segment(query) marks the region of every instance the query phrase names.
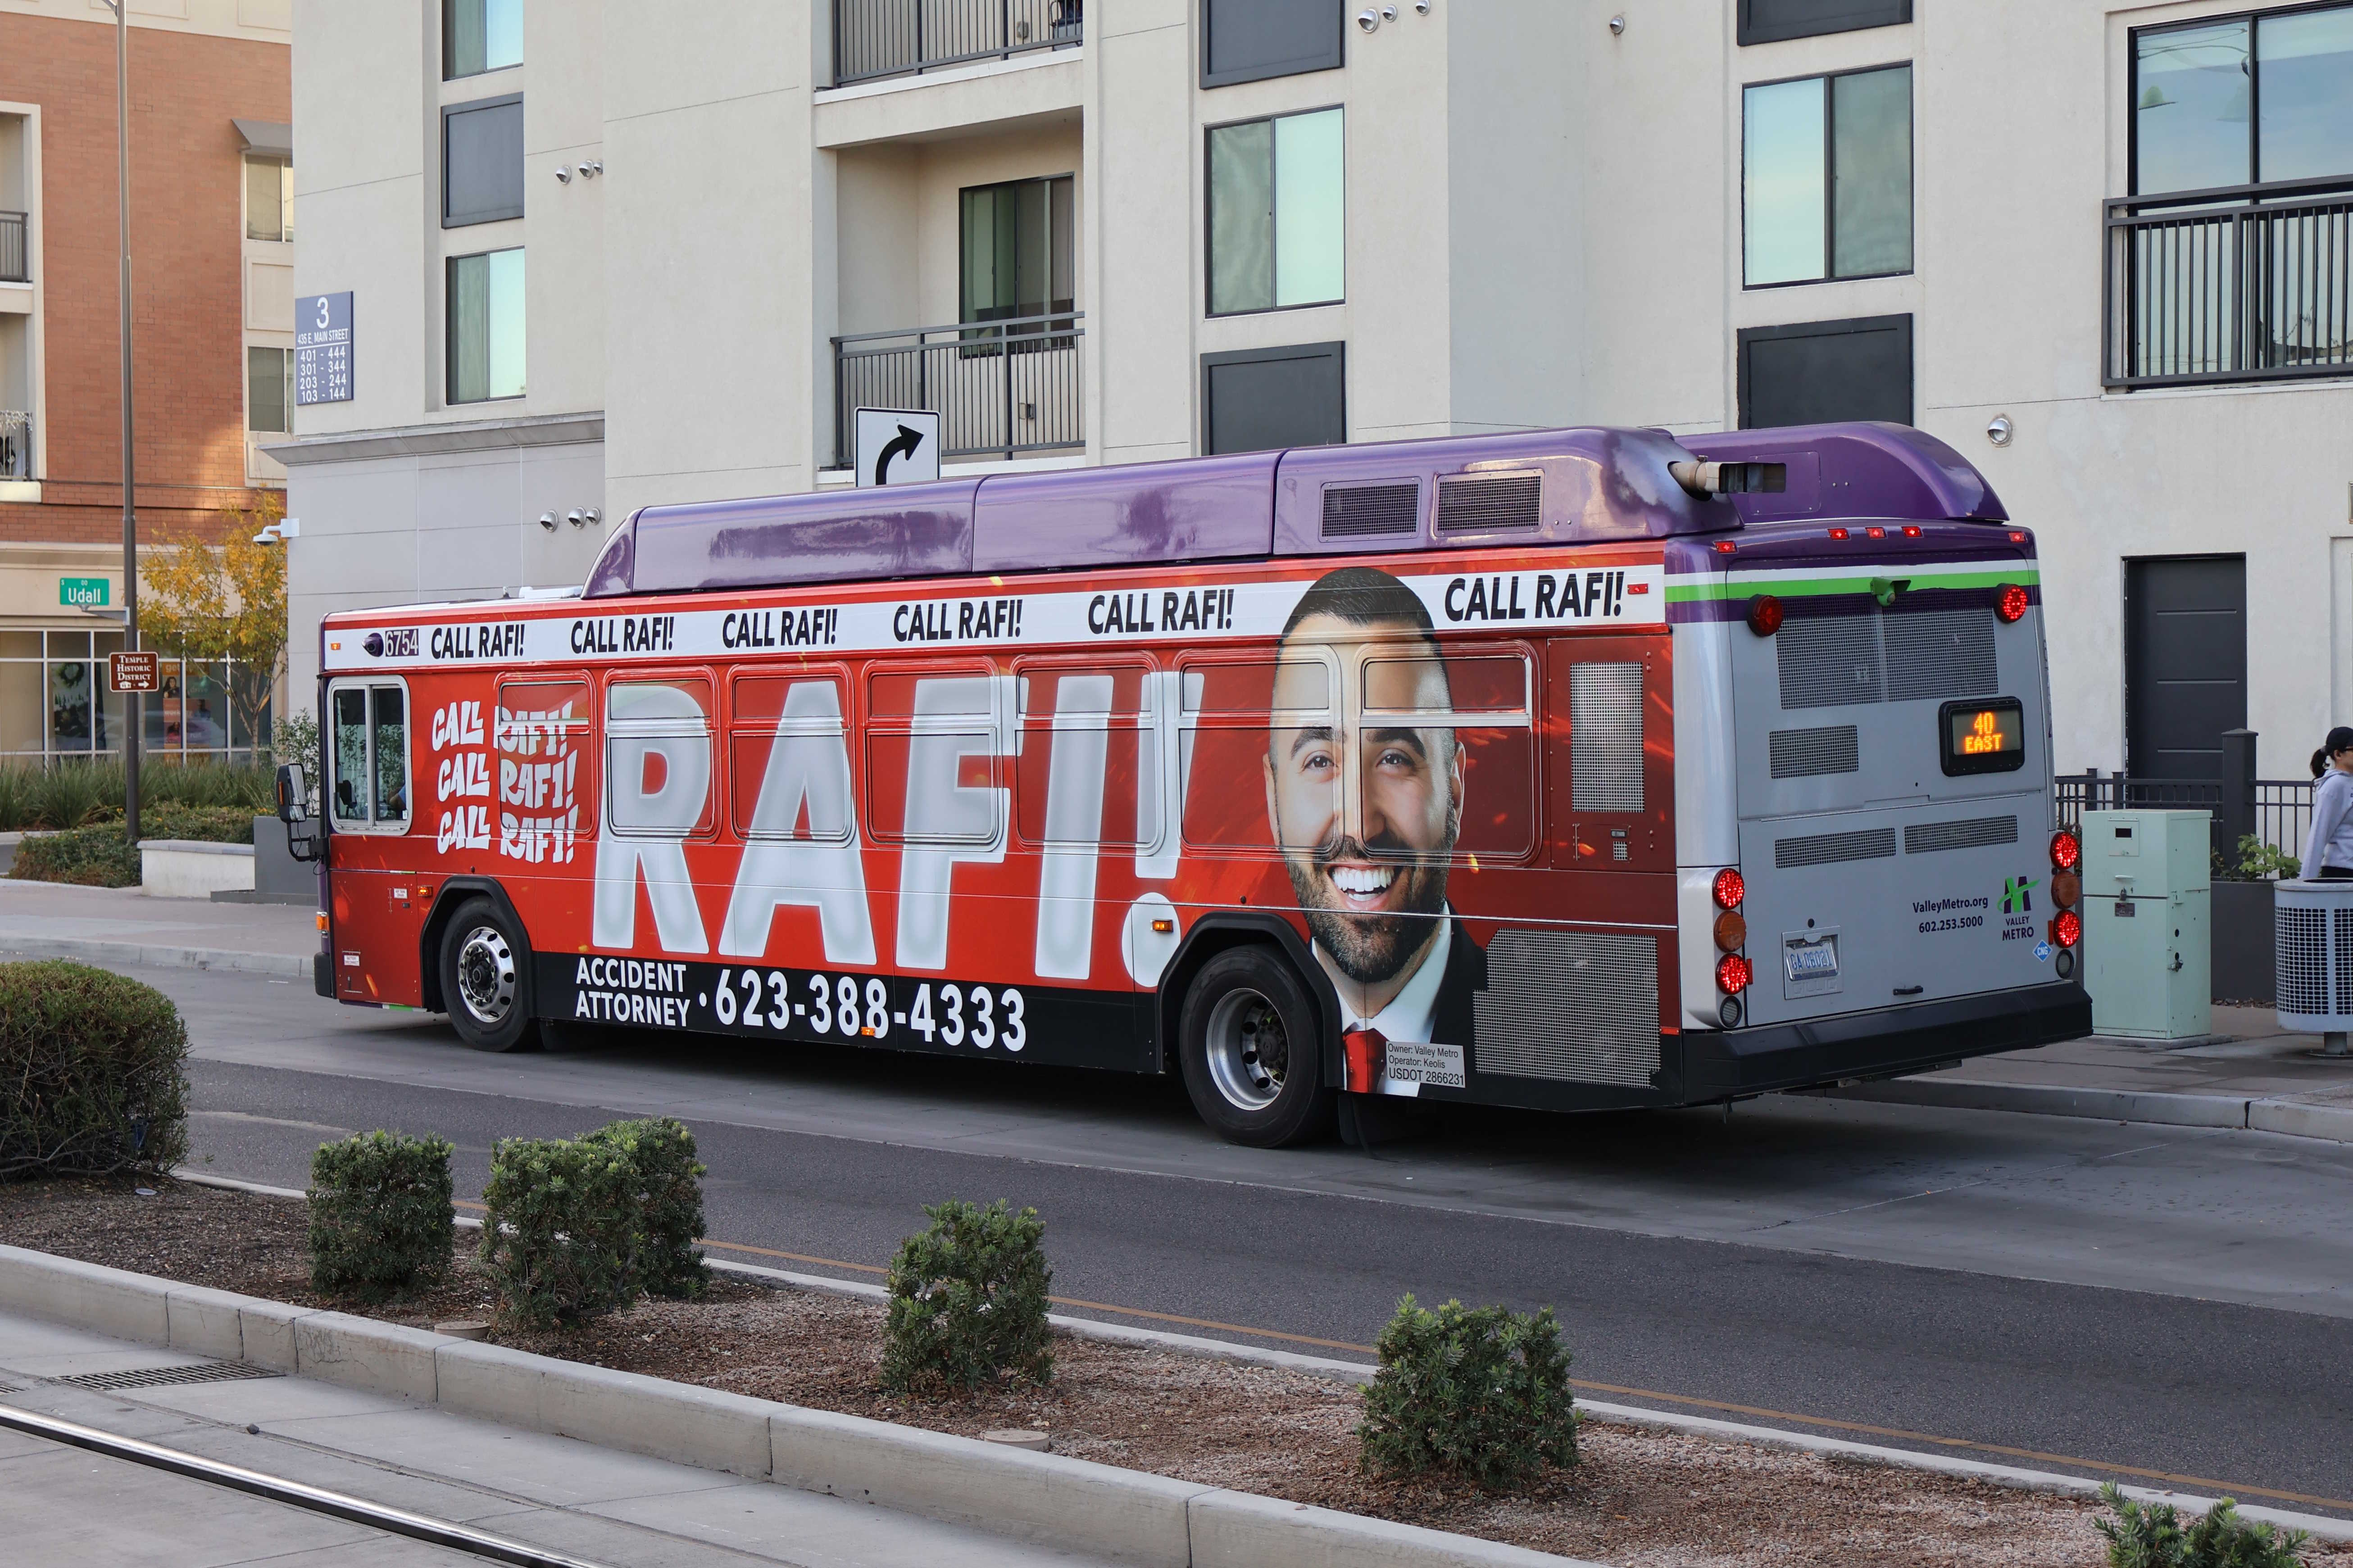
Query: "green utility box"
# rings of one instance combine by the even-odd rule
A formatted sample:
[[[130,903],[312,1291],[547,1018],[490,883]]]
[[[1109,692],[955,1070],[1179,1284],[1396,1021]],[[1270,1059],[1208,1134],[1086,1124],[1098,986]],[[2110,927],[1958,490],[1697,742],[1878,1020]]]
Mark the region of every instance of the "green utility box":
[[[2081,823],[2086,986],[2094,1002],[2094,1028],[2100,1035],[2158,1040],[2193,1040],[2211,1034],[2211,816],[2207,811],[2087,811]]]

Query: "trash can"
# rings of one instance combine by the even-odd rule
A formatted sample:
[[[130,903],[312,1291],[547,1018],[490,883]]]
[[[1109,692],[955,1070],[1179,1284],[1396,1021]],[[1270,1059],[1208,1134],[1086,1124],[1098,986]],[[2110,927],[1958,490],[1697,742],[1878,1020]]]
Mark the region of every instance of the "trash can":
[[[2211,815],[2204,811],[2086,811],[2080,826],[2086,986],[2094,1003],[2094,1031],[2104,1036],[2164,1040],[2203,1039],[2211,1034]]]
[[[2353,880],[2308,881],[2286,879],[2274,883],[2275,1010],[2284,1031],[2323,1034],[2326,1056],[2348,1056],[2348,1031],[2353,1029]]]

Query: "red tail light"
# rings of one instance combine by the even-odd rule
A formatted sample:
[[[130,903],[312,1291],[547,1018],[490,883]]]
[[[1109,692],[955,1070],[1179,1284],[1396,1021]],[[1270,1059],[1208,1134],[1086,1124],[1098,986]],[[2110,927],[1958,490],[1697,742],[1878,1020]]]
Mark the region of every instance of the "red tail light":
[[[1902,530],[1903,536],[1908,539],[1917,539],[1923,537],[1923,529],[1917,525],[1905,525]]]
[[[1886,534],[1884,527],[1866,527],[1865,533],[1867,539],[1875,540],[1884,539]]]
[[[2063,949],[2072,949],[2080,942],[2082,932],[2082,919],[2076,911],[2071,909],[2063,910],[2051,921],[2049,928],[2050,938],[2054,944]]]
[[[2022,618],[2029,606],[2029,595],[2021,585],[2006,584],[2000,590],[1996,608],[1998,618],[2005,624],[2012,624]]]
[[[1782,602],[1775,595],[1760,595],[1752,598],[1747,610],[1746,624],[1753,633],[1761,637],[1771,637],[1782,626],[1785,613]]]
[[[1719,961],[1716,969],[1716,976],[1719,989],[1728,995],[1738,995],[1749,986],[1752,979],[1751,966],[1746,959],[1737,954],[1727,954]]]
[[[2081,856],[2080,842],[2073,832],[2063,829],[2053,835],[2050,846],[2050,856],[2052,866],[2059,870],[2073,870],[2079,866]]]
[[[1731,910],[1742,903],[1745,898],[1745,880],[1736,868],[1727,868],[1719,871],[1715,878],[1712,889],[1715,901],[1720,909]]]

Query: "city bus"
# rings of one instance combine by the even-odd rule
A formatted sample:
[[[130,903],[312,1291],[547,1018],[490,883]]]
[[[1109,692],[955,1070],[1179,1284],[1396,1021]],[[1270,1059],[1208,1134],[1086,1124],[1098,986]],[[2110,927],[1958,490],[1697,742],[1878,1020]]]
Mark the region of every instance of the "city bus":
[[[1288,450],[642,509],[620,524],[576,593],[333,614],[321,626],[321,822],[298,829],[324,867],[321,995],[445,1013],[468,1046],[505,1051],[574,1024],[758,1038],[788,1054],[842,1045],[1176,1076],[1217,1134],[1261,1147],[1307,1141],[1393,1097],[1566,1110],[1688,1106],[1900,1074],[2087,1034],[2074,841],[2056,822],[2035,543],[1965,458],[1916,429],[1855,424],[1676,437],[1657,430],[1583,428]]]

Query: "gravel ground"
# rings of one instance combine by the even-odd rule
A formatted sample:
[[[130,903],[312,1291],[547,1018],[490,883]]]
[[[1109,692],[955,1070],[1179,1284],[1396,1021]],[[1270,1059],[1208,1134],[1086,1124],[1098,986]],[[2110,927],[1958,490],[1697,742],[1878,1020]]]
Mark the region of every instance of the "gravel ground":
[[[1519,1498],[1487,1498],[1463,1486],[1375,1480],[1357,1470],[1359,1390],[1309,1375],[1060,1338],[1050,1385],[1004,1389],[967,1400],[908,1400],[879,1389],[881,1310],[862,1301],[723,1279],[698,1303],[648,1302],[572,1331],[493,1331],[492,1340],[522,1349],[810,1406],[973,1436],[1010,1426],[1043,1429],[1061,1454],[1639,1568],[1731,1568],[1759,1564],[1859,1568],[2056,1568],[2106,1561],[2090,1504],[1895,1468],[1589,1420],[1580,1430],[1581,1462]],[[0,1186],[0,1239],[22,1247],[282,1300],[356,1310],[412,1325],[495,1314],[460,1234],[459,1268],[432,1294],[377,1310],[322,1300],[308,1285],[304,1208],[290,1201],[173,1183],[142,1198],[128,1184],[65,1182]],[[2311,1568],[2353,1568],[2353,1550],[2309,1548]]]

